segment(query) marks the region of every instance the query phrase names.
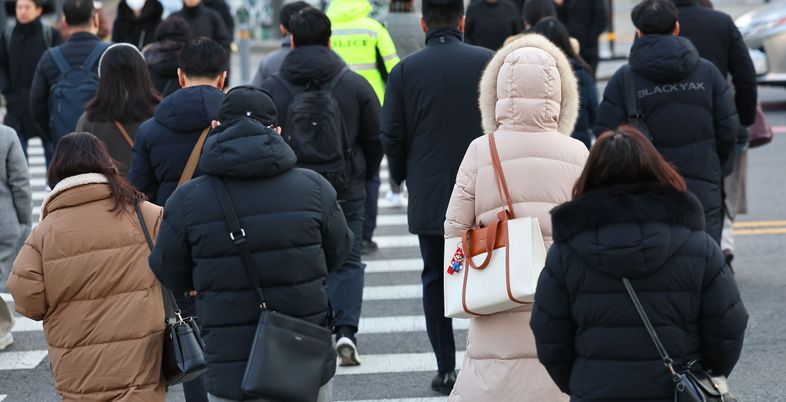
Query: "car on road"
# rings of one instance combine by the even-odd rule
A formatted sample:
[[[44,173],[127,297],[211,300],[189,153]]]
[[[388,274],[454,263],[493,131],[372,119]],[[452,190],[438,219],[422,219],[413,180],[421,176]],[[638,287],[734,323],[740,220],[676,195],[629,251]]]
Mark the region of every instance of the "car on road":
[[[737,18],[735,22],[741,33],[745,42],[750,50],[758,78],[759,84],[786,86],[786,4],[782,3],[768,5],[749,12]]]

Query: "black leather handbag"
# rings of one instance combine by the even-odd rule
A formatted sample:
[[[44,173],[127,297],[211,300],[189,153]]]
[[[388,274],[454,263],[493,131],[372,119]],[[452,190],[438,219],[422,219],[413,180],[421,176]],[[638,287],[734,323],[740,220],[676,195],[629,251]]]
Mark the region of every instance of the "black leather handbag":
[[[221,179],[213,178],[213,186],[221,204],[230,231],[229,236],[239,250],[243,265],[255,291],[260,311],[260,317],[241,385],[241,389],[247,396],[277,401],[298,402],[313,402],[317,400],[328,356],[332,348],[332,331],[328,328],[270,310],[267,306],[257,273],[253,268],[251,254],[247,245],[246,232],[241,226],[225,184]]]
[[[665,349],[641,304],[628,278],[623,278],[624,285],[635,307],[667,369],[672,378],[675,387],[674,402],[737,402],[736,398],[731,394],[726,377],[722,375],[715,375],[703,369],[700,362],[696,360],[690,362],[678,369],[674,367],[674,362]]]
[[[203,343],[195,317],[183,317],[172,292],[161,284],[164,305],[166,326],[164,337],[162,370],[167,386],[171,386],[196,379],[206,370],[206,363]],[[153,242],[140,208],[136,205],[136,213],[150,250],[153,250]]]

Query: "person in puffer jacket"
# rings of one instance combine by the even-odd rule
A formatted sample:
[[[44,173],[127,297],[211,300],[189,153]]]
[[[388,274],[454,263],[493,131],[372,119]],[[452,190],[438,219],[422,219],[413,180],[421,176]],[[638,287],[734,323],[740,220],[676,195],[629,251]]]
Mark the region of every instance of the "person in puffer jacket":
[[[18,312],[34,320],[42,321],[56,391],[64,402],[165,402],[165,384],[161,373],[165,321],[161,287],[148,266],[149,248],[133,206],[138,205],[152,236],[156,238],[162,213],[161,208],[145,201],[143,196],[117,170],[103,142],[90,133],[72,133],[60,139],[48,172],[48,182],[53,190],[43,202],[40,222],[26,240],[14,264],[8,284]]]
[[[200,161],[200,169],[204,175],[180,187],[167,201],[158,242],[150,258],[152,270],[164,285],[176,292],[196,291],[196,311],[207,353],[207,370],[204,376],[210,401],[224,402],[246,400],[240,387],[259,319],[259,308],[253,287],[240,258],[240,252],[230,238],[225,216],[213,187],[216,179],[224,180],[246,236],[247,244],[270,310],[328,327],[331,317],[326,286],[327,274],[338,269],[349,254],[353,238],[330,183],[316,172],[295,168],[296,156],[284,139],[271,128],[277,117],[273,101],[267,92],[256,87],[236,87],[226,95],[219,112],[220,125],[208,136]],[[336,352],[332,348],[326,352],[325,368],[318,402],[330,402],[330,383],[336,368]]]
[[[490,153],[488,134],[493,131],[516,217],[538,217],[546,245],[552,243],[549,210],[570,200],[570,191],[584,165],[588,152],[581,142],[570,137],[578,115],[579,101],[577,82],[570,63],[562,51],[540,34],[528,34],[501,49],[488,64],[480,84],[480,105],[485,135],[474,140],[469,147],[459,170],[446,215],[445,238],[457,238],[470,228],[487,226],[498,219],[497,214],[506,204],[497,190]],[[517,309],[471,320],[464,362],[449,400],[453,402],[504,401],[560,401],[568,399],[554,384],[536,357],[534,339],[528,327],[531,306],[524,306]]]
[[[603,134],[592,148],[586,167],[573,192],[574,200],[551,211],[554,240],[538,282],[531,322],[539,358],[561,390],[570,394],[572,402],[610,401],[674,402],[674,383],[621,280],[628,277],[666,350],[678,368],[696,359],[716,375],[730,375],[740,355],[748,316],[732,273],[725,263],[718,244],[704,230],[704,217],[701,204],[687,189],[685,181],[642,134],[628,125]]]

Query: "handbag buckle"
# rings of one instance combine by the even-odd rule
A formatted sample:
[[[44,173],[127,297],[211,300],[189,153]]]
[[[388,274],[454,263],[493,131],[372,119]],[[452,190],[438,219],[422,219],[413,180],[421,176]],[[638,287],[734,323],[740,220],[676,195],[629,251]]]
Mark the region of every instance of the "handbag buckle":
[[[241,228],[239,232],[235,233],[236,232],[230,232],[229,236],[232,241],[237,245],[244,243],[245,243],[246,239],[246,235],[244,229]]]

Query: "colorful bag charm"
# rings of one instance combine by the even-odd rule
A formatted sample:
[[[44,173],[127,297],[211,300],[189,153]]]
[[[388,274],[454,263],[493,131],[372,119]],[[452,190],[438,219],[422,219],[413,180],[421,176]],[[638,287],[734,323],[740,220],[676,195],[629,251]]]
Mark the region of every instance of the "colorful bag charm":
[[[459,243],[455,252],[447,269],[447,274],[452,275],[455,273],[459,273],[462,269],[465,258],[465,256],[462,248],[461,243]]]

